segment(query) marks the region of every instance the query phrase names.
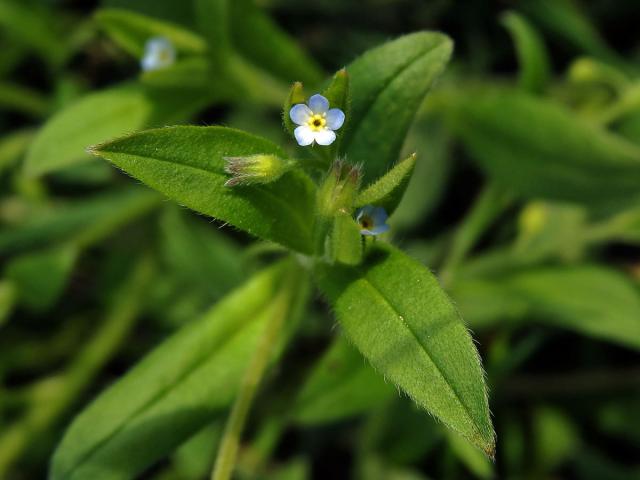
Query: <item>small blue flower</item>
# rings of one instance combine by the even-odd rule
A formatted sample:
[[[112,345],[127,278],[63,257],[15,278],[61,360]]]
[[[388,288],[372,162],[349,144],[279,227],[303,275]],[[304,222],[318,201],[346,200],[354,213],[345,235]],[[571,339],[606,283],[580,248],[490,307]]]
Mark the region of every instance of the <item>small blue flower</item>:
[[[306,146],[315,142],[321,145],[329,145],[335,141],[336,135],[334,131],[339,129],[343,125],[345,118],[344,112],[338,108],[329,109],[329,100],[320,94],[315,94],[308,100],[308,105],[302,104],[297,104],[292,107],[289,113],[291,119],[295,124],[300,125],[294,130],[294,135],[299,145]]]
[[[363,235],[374,236],[381,234],[389,230],[390,226],[386,223],[388,216],[384,208],[367,205],[358,210],[356,216],[356,220],[361,227],[360,233]]]
[[[143,71],[151,71],[165,68],[171,65],[175,62],[176,54],[173,44],[167,39],[163,37],[155,37],[150,39],[146,42],[144,55],[141,61],[141,67]]]

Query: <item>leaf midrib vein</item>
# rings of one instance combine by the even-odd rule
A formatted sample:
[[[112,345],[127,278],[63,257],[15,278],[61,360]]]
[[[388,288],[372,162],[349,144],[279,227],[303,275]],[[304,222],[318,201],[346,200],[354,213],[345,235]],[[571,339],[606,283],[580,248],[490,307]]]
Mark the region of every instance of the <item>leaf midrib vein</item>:
[[[399,320],[402,325],[405,326],[422,349],[427,357],[435,367],[438,373],[442,378],[449,389],[453,394],[457,401],[462,407],[480,438],[484,438],[480,429],[477,425],[467,405],[463,402],[461,397],[457,391],[446,376],[438,363],[434,361],[427,348],[423,343],[418,335],[404,319],[403,315],[400,312],[373,282],[368,278],[364,276],[360,277],[365,281],[367,286],[371,289],[394,314],[395,318]]]

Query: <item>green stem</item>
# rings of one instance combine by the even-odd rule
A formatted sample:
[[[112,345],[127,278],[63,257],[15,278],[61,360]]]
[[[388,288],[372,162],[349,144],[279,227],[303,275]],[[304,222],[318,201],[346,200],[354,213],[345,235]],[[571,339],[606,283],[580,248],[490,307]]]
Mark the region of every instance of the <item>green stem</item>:
[[[450,284],[456,271],[486,229],[505,208],[509,202],[504,190],[490,182],[482,191],[471,209],[458,228],[453,238],[451,248],[441,268],[441,279],[445,285]]]
[[[272,303],[272,313],[248,366],[233,405],[218,452],[211,480],[227,480],[231,478],[238,454],[240,438],[244,428],[249,411],[254,399],[258,387],[264,375],[267,366],[278,343],[277,339],[283,325],[289,309],[291,289],[283,287]]]

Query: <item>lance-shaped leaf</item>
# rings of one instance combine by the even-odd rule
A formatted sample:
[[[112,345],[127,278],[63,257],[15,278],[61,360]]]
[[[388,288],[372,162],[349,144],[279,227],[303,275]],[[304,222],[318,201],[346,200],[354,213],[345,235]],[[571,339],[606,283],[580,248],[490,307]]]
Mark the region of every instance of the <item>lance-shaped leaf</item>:
[[[373,249],[361,267],[322,266],[318,273],[320,286],[329,299],[345,332],[352,342],[380,373],[393,382],[424,408],[451,428],[457,431],[490,456],[494,454],[495,444],[494,433],[489,413],[486,389],[479,357],[472,339],[455,308],[433,275],[422,265],[391,246],[379,245]]]
[[[112,8],[99,10],[95,15],[96,21],[102,28],[115,42],[132,55],[139,58],[144,54],[146,41],[154,37],[163,37],[169,40],[178,51],[193,54],[203,54],[206,49],[206,42],[202,37],[180,26],[128,10]]]
[[[66,433],[53,458],[50,479],[55,480],[123,480],[133,478],[199,431],[233,400],[251,355],[272,315],[287,315],[287,331],[277,346],[280,351],[294,326],[309,287],[304,271],[290,261],[285,261],[265,270],[229,296],[199,320],[191,323],[153,351],[120,380],[103,393],[77,417]]]
[[[364,162],[365,182],[369,183],[385,173],[397,160],[406,135],[415,114],[427,92],[446,65],[452,52],[452,42],[446,35],[433,32],[421,32],[402,37],[367,52],[348,67],[352,96],[350,126],[344,133],[341,148],[351,162]]]
[[[189,88],[164,88],[130,84],[118,86],[84,96],[56,114],[39,131],[30,147],[25,160],[25,170],[29,175],[42,175],[89,159],[85,152],[86,146],[137,130],[144,127],[161,125],[183,121],[215,98],[219,98],[217,93],[210,93],[203,74],[200,89],[191,84]]]
[[[506,89],[482,89],[471,94],[459,96],[452,106],[455,117],[454,128],[475,160],[500,184],[528,197],[540,197],[586,203],[593,205],[607,205],[637,199],[639,194],[640,170],[640,148],[622,138],[584,121],[561,106],[518,91]]]
[[[276,181],[269,184],[230,188],[223,185],[230,178],[224,170],[226,156],[240,157],[261,154],[272,154],[284,158],[285,154],[279,147],[265,139],[232,129],[220,127],[190,127],[184,126],[145,131],[94,147],[92,153],[104,157],[131,175],[189,208],[231,224],[258,237],[276,242],[305,253],[310,253],[314,205],[314,186],[311,180],[298,170],[288,172]]]
[[[356,207],[360,207],[368,204],[383,207],[390,216],[399,204],[408,185],[416,162],[416,155],[413,154],[406,159],[396,165],[387,173],[360,193],[356,199]]]

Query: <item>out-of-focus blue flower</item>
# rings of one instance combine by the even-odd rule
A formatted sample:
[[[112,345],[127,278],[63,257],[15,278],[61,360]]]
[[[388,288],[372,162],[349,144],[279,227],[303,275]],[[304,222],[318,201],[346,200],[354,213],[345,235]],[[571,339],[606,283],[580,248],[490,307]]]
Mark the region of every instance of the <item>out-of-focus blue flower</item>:
[[[297,104],[292,107],[289,113],[291,119],[295,124],[299,125],[294,132],[295,137],[299,145],[304,146],[310,145],[315,142],[321,145],[329,145],[335,141],[336,135],[334,131],[339,129],[343,124],[345,119],[345,115],[343,111],[337,108],[329,109],[329,101],[323,96],[319,94],[315,94],[308,100],[308,105],[302,104]]]
[[[362,235],[375,236],[383,233],[389,230],[390,226],[386,223],[388,216],[384,208],[367,205],[357,211],[356,220],[361,228],[360,232]]]
[[[165,68],[171,65],[175,62],[176,54],[173,44],[167,39],[163,37],[155,37],[147,40],[145,47],[145,52],[141,61],[141,67],[143,71],[151,71]]]

